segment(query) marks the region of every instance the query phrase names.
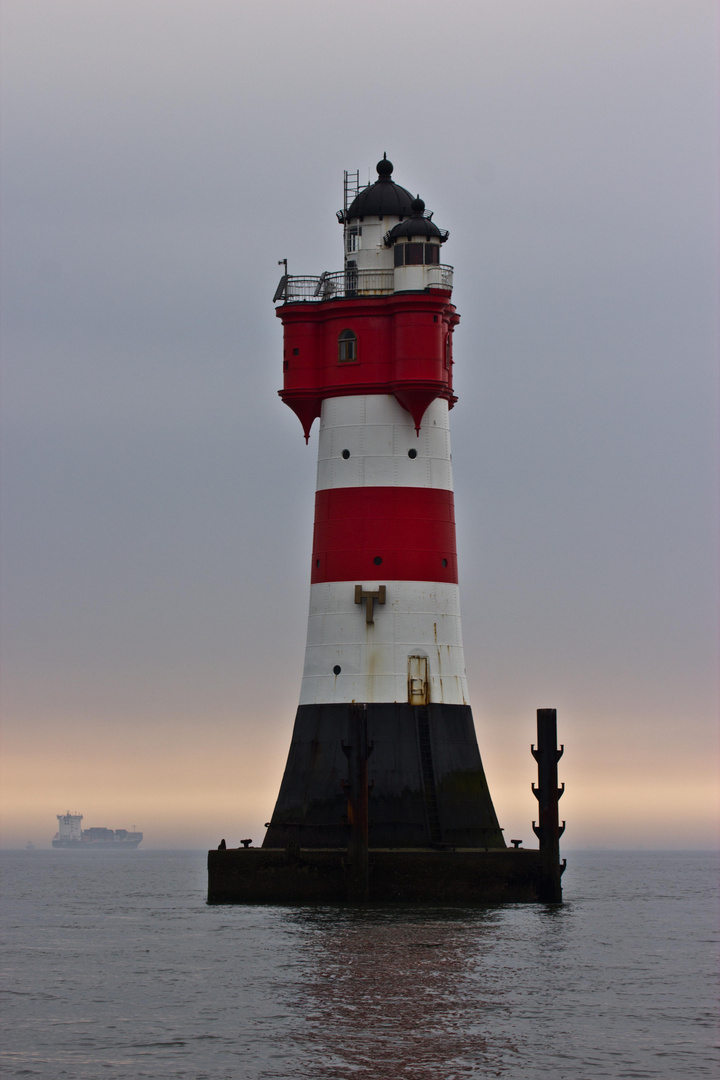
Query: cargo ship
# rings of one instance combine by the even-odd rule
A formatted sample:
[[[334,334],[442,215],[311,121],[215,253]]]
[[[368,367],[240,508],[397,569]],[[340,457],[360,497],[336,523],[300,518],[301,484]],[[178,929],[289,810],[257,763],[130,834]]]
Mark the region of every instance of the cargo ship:
[[[136,849],[143,839],[143,832],[120,829],[115,830],[104,827],[93,827],[86,829],[81,828],[82,814],[68,813],[56,815],[59,824],[58,831],[52,841],[52,848],[92,850],[114,850],[123,851]]]

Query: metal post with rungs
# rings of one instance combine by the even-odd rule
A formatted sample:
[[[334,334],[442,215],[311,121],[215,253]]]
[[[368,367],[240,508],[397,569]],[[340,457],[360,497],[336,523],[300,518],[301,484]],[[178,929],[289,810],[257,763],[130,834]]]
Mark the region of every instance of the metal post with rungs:
[[[531,745],[531,751],[538,764],[538,786],[531,785],[539,805],[539,824],[533,823],[533,830],[539,840],[539,847],[543,860],[542,886],[540,899],[544,902],[555,903],[562,901],[561,877],[566,863],[564,859],[561,865],[559,854],[559,839],[565,828],[565,821],[560,826],[558,804],[564,790],[564,783],[558,788],[557,764],[564,751],[564,746],[557,747],[557,717],[555,709],[537,709],[537,748]]]
[[[349,705],[348,742],[343,744],[343,751],[348,759],[348,780],[345,785],[348,797],[348,824],[350,828],[346,868],[347,890],[348,900],[362,902],[369,900],[369,857],[368,853],[369,831],[369,805],[368,759],[374,747],[368,741],[366,705],[353,703]]]

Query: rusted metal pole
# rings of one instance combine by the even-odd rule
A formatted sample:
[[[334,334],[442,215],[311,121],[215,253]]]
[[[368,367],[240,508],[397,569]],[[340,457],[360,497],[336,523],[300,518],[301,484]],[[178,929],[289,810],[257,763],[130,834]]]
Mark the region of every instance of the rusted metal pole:
[[[368,742],[367,721],[367,709],[365,705],[353,703],[349,706],[348,743],[343,743],[343,750],[348,759],[348,781],[346,785],[348,796],[348,822],[350,829],[346,869],[347,877],[348,900],[363,902],[369,900],[369,805],[368,758],[372,751],[372,744]]]
[[[555,709],[537,709],[537,748],[531,746],[531,751],[538,764],[538,786],[532,785],[533,792],[538,800],[539,808],[539,824],[533,823],[533,829],[539,840],[539,847],[543,863],[543,871],[540,900],[544,902],[553,903],[562,902],[561,876],[565,868],[565,859],[561,865],[559,855],[559,839],[565,828],[565,822],[559,824],[559,799],[564,791],[564,783],[559,789],[557,763],[564,751],[564,746],[557,748],[557,718]]]

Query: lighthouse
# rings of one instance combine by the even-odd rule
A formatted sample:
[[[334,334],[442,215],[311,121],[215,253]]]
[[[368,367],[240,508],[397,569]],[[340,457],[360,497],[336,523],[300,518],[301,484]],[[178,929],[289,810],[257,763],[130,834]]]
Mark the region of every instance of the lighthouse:
[[[368,846],[379,849],[444,848],[505,849],[484,773],[468,695],[461,626],[449,420],[456,399],[453,389],[453,336],[460,319],[452,302],[453,269],[443,260],[448,234],[437,225],[421,198],[394,181],[392,163],[383,155],[375,182],[360,188],[358,174],[345,174],[344,206],[337,214],[343,237],[343,269],[314,276],[283,275],[274,297],[284,333],[282,401],[297,414],[306,443],[317,430],[317,475],[313,537],[309,553],[310,597],[303,677],[287,764],[262,848],[347,848],[354,808],[348,804],[348,764],[354,736],[351,718],[363,712]]]

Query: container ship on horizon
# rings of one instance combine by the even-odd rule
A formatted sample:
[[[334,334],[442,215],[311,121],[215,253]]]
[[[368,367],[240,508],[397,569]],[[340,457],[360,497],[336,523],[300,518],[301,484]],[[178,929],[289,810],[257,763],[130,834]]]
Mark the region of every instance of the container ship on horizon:
[[[56,815],[59,823],[58,831],[52,841],[52,848],[94,850],[100,849],[109,850],[133,850],[143,841],[143,832],[121,829],[115,830],[103,827],[93,827],[83,830],[80,823],[84,817],[80,814],[71,814],[69,811],[65,814]]]

